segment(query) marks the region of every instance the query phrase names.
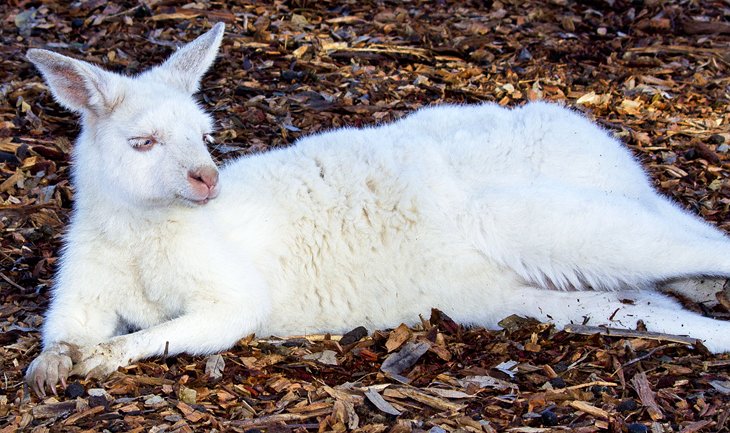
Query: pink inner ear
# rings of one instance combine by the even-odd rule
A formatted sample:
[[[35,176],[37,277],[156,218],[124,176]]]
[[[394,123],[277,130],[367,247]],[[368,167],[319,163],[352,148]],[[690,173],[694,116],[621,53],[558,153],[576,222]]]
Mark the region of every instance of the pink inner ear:
[[[53,87],[57,88],[62,97],[74,105],[80,107],[88,107],[90,102],[90,96],[83,76],[72,66],[60,64],[54,64],[51,68],[55,75],[51,79],[55,82]]]

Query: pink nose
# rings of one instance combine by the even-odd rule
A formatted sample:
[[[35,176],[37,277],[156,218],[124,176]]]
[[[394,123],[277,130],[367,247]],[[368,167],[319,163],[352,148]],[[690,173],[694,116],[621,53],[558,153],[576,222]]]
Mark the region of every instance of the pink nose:
[[[188,171],[188,181],[196,192],[202,193],[209,197],[213,196],[214,190],[217,185],[219,176],[218,171],[215,167],[206,166],[208,167],[202,167]]]

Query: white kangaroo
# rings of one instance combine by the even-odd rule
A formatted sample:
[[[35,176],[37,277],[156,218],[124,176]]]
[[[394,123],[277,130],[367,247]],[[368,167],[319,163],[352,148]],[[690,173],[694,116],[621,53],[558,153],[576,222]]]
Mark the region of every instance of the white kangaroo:
[[[730,240],[719,230],[683,211],[655,191],[637,162],[619,142],[578,114],[556,105],[535,102],[509,111],[494,104],[428,107],[391,124],[361,129],[345,128],[303,138],[290,147],[232,161],[218,171],[205,147],[213,122],[192,97],[216,56],[225,26],[219,24],[172,55],[166,62],[135,77],[123,76],[46,50],[30,49],[27,55],[43,75],[58,102],[81,115],[82,130],[73,152],[76,201],[43,331],[43,351],[28,367],[26,380],[42,396],[72,374],[103,376],[134,361],[166,353],[204,354],[227,349],[247,334],[280,335],[346,331],[360,325],[375,329],[411,322],[435,306],[463,324],[493,327],[508,314],[520,314],[564,325],[574,322],[629,328],[642,319],[651,331],[697,336],[712,352],[730,351],[730,323],[691,313],[656,288],[670,280],[730,276]]]

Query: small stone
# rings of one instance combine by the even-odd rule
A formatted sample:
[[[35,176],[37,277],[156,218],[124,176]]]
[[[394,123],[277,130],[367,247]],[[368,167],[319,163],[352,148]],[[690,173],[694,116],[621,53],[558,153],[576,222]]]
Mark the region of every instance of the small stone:
[[[74,399],[78,397],[82,397],[85,393],[85,389],[80,383],[76,381],[68,385],[64,392],[66,397],[70,399]]]
[[[280,78],[284,81],[288,83],[294,83],[302,80],[306,75],[306,73],[302,71],[282,70],[280,73]]]
[[[531,59],[532,59],[532,55],[528,49],[527,48],[523,48],[520,52],[518,56],[518,61],[527,61]]]
[[[668,151],[670,152],[661,152],[660,155],[662,159],[662,161],[666,164],[673,164],[677,161],[678,155],[674,152]]]
[[[717,134],[713,134],[713,135],[709,137],[707,141],[708,141],[709,144],[721,144],[725,142],[725,138],[723,135]]]
[[[317,361],[323,364],[330,365],[338,365],[336,357],[336,352],[329,350],[323,350],[325,351],[309,354],[303,356],[303,359],[312,360]]]
[[[605,36],[607,33],[607,29],[604,27],[599,27],[597,30],[597,34],[601,36]]]
[[[77,29],[83,26],[84,24],[84,20],[81,18],[75,18],[71,20],[71,27]]]
[[[88,401],[89,407],[93,407],[102,406],[105,408],[108,408],[109,404],[108,400],[103,396],[99,395],[91,395],[88,399]]]
[[[566,383],[563,378],[559,377],[556,377],[549,380],[549,383],[555,388],[561,389],[566,387]]]
[[[114,398],[102,388],[91,388],[87,390],[87,394],[90,396],[94,396],[101,397],[106,398],[104,399],[111,402]]]
[[[591,390],[594,395],[594,396],[599,397],[604,393],[608,392],[609,388],[605,386],[601,386],[597,385],[591,387]]]
[[[188,404],[196,404],[197,394],[196,390],[182,386],[178,392],[179,399]]]
[[[553,365],[553,370],[557,373],[561,373],[567,371],[568,365],[569,364],[564,361],[559,361],[559,362]]]
[[[728,146],[728,144],[723,143],[718,146],[716,150],[717,152],[724,153],[728,152],[729,149],[730,151],[730,146]]]
[[[282,342],[282,346],[285,347],[307,347],[311,345],[311,343],[305,338],[292,338],[285,340]]]
[[[546,410],[541,413],[541,417],[542,425],[547,427],[556,426],[558,423],[558,418],[556,414],[550,410]]]
[[[616,406],[616,409],[620,412],[627,412],[634,411],[638,409],[638,406],[635,400],[631,399],[626,399],[622,401]]]
[[[165,402],[164,398],[158,395],[152,395],[144,401],[144,405],[147,406],[157,406],[161,405]]]
[[[649,430],[648,429],[645,425],[638,423],[630,423],[632,424],[628,424],[627,429],[628,433],[645,433]]]
[[[360,326],[343,335],[339,342],[340,346],[345,346],[356,342],[367,336],[368,332],[366,328],[362,326]]]
[[[134,17],[137,18],[144,18],[152,16],[152,12],[150,8],[146,5],[142,5],[137,7],[134,12]]]
[[[296,14],[292,14],[290,19],[292,24],[295,26],[301,27],[309,25],[309,23],[307,19],[302,15]]]

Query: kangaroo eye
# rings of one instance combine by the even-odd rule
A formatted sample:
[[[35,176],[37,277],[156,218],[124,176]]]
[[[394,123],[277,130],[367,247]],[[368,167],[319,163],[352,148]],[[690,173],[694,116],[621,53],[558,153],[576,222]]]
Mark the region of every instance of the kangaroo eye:
[[[204,134],[203,137],[203,141],[207,144],[214,144],[215,142],[215,141],[212,135],[208,134]]]
[[[157,142],[155,138],[151,137],[133,137],[128,140],[128,142],[133,149],[140,151],[146,151],[151,149]]]

